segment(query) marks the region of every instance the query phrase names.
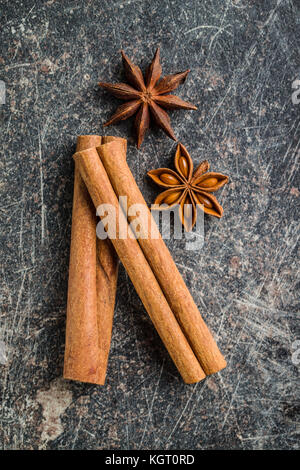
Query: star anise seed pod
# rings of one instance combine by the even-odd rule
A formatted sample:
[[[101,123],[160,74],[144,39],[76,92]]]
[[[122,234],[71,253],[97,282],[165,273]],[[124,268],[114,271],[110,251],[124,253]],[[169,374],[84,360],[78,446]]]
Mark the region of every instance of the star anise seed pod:
[[[228,182],[228,177],[220,173],[212,172],[208,172],[209,168],[209,164],[206,160],[200,163],[193,174],[193,162],[186,148],[179,142],[176,152],[174,162],[177,172],[167,168],[161,168],[149,171],[148,174],[154,182],[160,186],[168,189],[161,193],[156,199],[154,203],[160,206],[158,210],[164,210],[172,207],[177,204],[179,205],[179,213],[180,219],[186,231],[190,231],[195,226],[197,215],[197,203],[201,208],[206,213],[220,218],[223,214],[223,209],[218,202],[216,198],[212,193],[218,190]]]
[[[123,83],[119,83],[115,84],[100,82],[99,86],[104,88],[115,96],[127,102],[119,107],[111,118],[103,126],[107,126],[128,118],[137,113],[135,120],[135,127],[137,135],[137,147],[140,148],[146,132],[150,124],[150,114],[158,126],[172,139],[177,140],[172,129],[169,116],[162,108],[171,109],[190,109],[197,110],[196,106],[184,101],[178,97],[169,93],[176,89],[185,79],[189,71],[165,76],[160,80],[162,70],[160,62],[160,50],[158,48],[150,65],[147,71],[145,81],[140,68],[132,63],[123,51],[121,51],[126,77],[130,85]]]

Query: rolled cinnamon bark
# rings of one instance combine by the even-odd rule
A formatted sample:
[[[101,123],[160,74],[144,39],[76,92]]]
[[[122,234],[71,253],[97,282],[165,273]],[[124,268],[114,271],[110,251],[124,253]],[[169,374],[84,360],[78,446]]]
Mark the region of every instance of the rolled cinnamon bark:
[[[110,204],[116,210],[116,237],[111,239],[115,249],[147,311],[157,331],[165,345],[177,368],[186,383],[194,383],[203,379],[205,375],[197,359],[183,333],[140,247],[129,227],[125,216],[119,208],[118,200],[95,148],[79,152],[75,153],[74,159],[96,208],[102,204]],[[124,144],[117,140],[114,147],[117,154],[124,152]],[[128,230],[129,236],[125,239],[120,236],[120,226]]]
[[[118,261],[116,254],[109,240],[100,240],[96,238],[96,211],[75,163],[73,205],[70,256],[67,311],[65,356],[64,361],[64,378],[103,385],[105,381],[110,343],[117,281]],[[76,150],[82,150],[100,145],[102,137],[95,135],[78,136]]]
[[[138,241],[149,264],[160,285],[169,304],[204,371],[208,375],[219,371],[226,366],[226,362],[202,317],[183,279],[178,270],[168,249],[160,235],[155,222],[148,208],[148,223],[144,226],[142,220],[139,226],[140,237]],[[128,208],[134,204],[141,204],[147,207],[146,203],[126,162],[126,152],[120,152],[117,144],[112,141],[108,142],[96,148],[117,196],[127,196]],[[150,227],[156,234],[156,238],[151,238]],[[128,217],[129,222],[135,217]]]

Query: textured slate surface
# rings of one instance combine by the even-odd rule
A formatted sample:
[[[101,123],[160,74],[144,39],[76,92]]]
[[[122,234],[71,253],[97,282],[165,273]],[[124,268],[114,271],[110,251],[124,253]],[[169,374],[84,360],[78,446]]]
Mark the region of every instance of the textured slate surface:
[[[297,321],[297,288],[299,184],[299,106],[292,103],[292,82],[299,77],[300,4],[298,0],[154,1],[2,1],[0,39],[0,79],[5,81],[7,90],[6,105],[0,105],[1,145],[1,258],[0,385],[1,389],[0,448],[7,449],[288,449],[298,447],[299,432],[298,357],[292,355],[300,337]],[[62,380],[68,265],[73,179],[72,155],[77,134],[89,133],[104,134],[102,125],[120,102],[97,88],[97,80],[116,81],[122,78],[121,47],[138,65],[146,66],[159,44],[164,74],[191,68],[187,82],[177,90],[179,96],[198,105],[199,111],[181,111],[170,113],[175,133],[187,147],[196,163],[207,157],[213,168],[230,176],[230,184],[217,194],[226,211],[223,220],[205,217],[205,245],[199,252],[186,251],[184,241],[169,241],[168,245],[198,305],[228,361],[228,369],[196,385],[184,385],[167,355],[123,269],[120,273],[107,385],[103,388]],[[145,176],[147,169],[172,164],[175,144],[156,128],[148,134],[140,151],[136,150],[131,131],[131,121],[109,128],[109,133],[129,138],[128,162],[149,204],[158,192]]]

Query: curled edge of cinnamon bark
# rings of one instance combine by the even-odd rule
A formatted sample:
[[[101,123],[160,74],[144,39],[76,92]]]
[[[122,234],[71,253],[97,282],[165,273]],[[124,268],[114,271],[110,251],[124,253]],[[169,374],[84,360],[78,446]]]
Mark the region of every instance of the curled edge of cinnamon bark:
[[[114,249],[109,240],[101,240],[96,237],[96,212],[85,185],[75,164],[71,239],[69,273],[65,352],[64,365],[64,378],[79,381],[104,385],[105,381],[110,347],[118,269],[118,259]],[[76,151],[94,147],[101,144],[101,137],[96,135],[82,135],[77,138]]]
[[[205,378],[205,374],[181,329],[143,253],[139,244],[132,233],[128,238],[119,238],[119,227],[120,221],[130,231],[126,217],[119,209],[118,200],[98,154],[96,149],[89,149],[77,153],[73,156],[96,208],[101,204],[110,204],[116,209],[116,238],[111,240],[119,257],[123,264],[154,325],[183,379],[187,383],[195,383]],[[123,145],[120,141],[115,143],[115,147],[120,155],[126,158]]]

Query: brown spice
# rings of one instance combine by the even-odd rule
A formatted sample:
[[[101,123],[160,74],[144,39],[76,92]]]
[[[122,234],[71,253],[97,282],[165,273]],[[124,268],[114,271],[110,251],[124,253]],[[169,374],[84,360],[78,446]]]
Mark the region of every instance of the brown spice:
[[[75,153],[74,158],[96,208],[101,204],[110,204],[116,210],[116,236],[111,239],[115,249],[126,270],[152,321],[174,362],[186,383],[193,383],[203,379],[205,375],[193,351],[181,329],[143,253],[128,224],[123,211],[119,209],[118,200],[105,170],[96,150],[92,148],[84,151]],[[126,160],[126,151],[121,141],[107,143],[97,148],[113,149],[115,157],[119,160]],[[120,224],[127,229],[128,236],[124,239],[120,232]]]
[[[186,148],[179,142],[175,155],[174,164],[177,171],[174,171],[168,168],[161,168],[149,171],[148,174],[157,185],[168,189],[160,194],[156,199],[154,204],[159,205],[159,210],[163,210],[168,209],[175,205],[179,205],[179,211],[180,219],[186,231],[190,231],[196,223],[197,213],[197,205],[206,213],[220,218],[223,214],[223,209],[218,202],[215,196],[211,194],[219,189],[228,182],[228,177],[220,173],[212,172],[208,172],[209,168],[209,162],[203,161],[193,173],[193,162]]]
[[[140,68],[132,63],[123,51],[121,50],[126,77],[130,85],[123,83],[112,84],[108,83],[100,82],[99,86],[104,88],[115,96],[127,102],[119,107],[111,119],[103,125],[106,126],[128,118],[137,113],[135,121],[135,127],[137,135],[137,147],[139,148],[143,141],[145,133],[150,124],[150,114],[158,126],[172,139],[177,140],[172,129],[169,116],[163,108],[170,109],[197,109],[196,106],[184,101],[178,97],[169,93],[177,88],[179,84],[183,82],[190,70],[180,73],[166,76],[159,81],[162,71],[160,60],[160,50],[158,48],[150,65],[147,71],[145,81]]]
[[[116,291],[118,267],[118,260],[114,249],[109,240],[96,239],[96,212],[85,185],[75,163],[73,206],[68,290],[65,354],[64,363],[64,378],[103,385],[105,381],[110,344]],[[76,150],[81,150],[93,147],[101,144],[101,137],[94,135],[78,136]]]

